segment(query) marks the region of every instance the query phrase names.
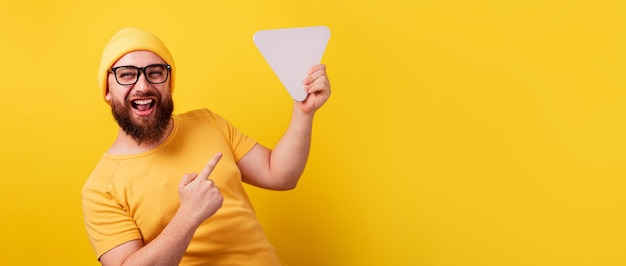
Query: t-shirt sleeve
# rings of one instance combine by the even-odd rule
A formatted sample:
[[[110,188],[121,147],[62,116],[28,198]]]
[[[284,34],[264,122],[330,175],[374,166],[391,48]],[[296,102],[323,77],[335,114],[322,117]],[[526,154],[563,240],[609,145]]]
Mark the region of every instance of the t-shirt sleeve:
[[[98,259],[105,253],[110,250],[119,245],[129,241],[142,238],[136,224],[128,214],[125,207],[117,201],[113,192],[107,188],[108,183],[98,180],[95,172],[86,183],[82,190],[82,205],[87,234],[92,245],[96,253]]]
[[[252,149],[258,142],[243,133],[229,122],[225,119],[219,115],[208,110],[209,109],[204,109],[204,111],[208,112],[210,118],[216,126],[225,140],[230,145],[233,152],[234,157],[235,161],[238,161]]]

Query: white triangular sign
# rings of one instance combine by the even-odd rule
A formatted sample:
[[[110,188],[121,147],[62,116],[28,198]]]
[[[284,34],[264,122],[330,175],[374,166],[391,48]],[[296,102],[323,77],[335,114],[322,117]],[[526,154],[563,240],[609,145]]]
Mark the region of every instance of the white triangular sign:
[[[320,63],[329,40],[330,36],[330,31],[328,27],[324,26],[309,26],[311,27],[288,28],[279,29],[263,30],[256,32],[253,37],[253,41],[258,49],[293,99],[297,101],[303,101],[308,96],[301,81],[307,76],[307,72],[312,65]]]

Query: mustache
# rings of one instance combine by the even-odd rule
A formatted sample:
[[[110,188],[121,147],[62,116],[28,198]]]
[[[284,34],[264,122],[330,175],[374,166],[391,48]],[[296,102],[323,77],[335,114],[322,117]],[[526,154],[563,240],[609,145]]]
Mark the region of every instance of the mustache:
[[[132,98],[144,98],[153,97],[158,99],[159,100],[161,99],[161,95],[155,92],[151,91],[146,91],[148,92],[136,92],[132,94],[127,95],[126,100],[127,101],[128,101]]]

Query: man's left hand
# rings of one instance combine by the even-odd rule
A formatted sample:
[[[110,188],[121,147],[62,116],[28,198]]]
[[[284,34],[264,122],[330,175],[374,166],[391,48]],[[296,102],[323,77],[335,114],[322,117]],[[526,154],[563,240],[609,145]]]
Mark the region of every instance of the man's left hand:
[[[325,64],[316,64],[311,67],[308,72],[308,76],[303,80],[303,84],[308,94],[307,98],[303,101],[297,103],[303,113],[311,115],[317,110],[326,102],[329,97],[331,93],[329,80],[327,76]]]

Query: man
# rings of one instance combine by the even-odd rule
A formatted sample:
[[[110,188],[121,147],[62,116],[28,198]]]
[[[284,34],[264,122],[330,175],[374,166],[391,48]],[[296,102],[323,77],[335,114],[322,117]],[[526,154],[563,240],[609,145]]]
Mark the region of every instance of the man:
[[[267,240],[257,219],[242,182],[263,188],[275,190],[294,189],[308,159],[314,112],[325,103],[330,94],[330,84],[323,64],[312,66],[302,85],[309,95],[303,102],[295,102],[290,123],[286,131],[272,151],[245,135],[223,118],[207,109],[196,110],[174,115],[172,98],[176,69],[172,56],[162,41],[149,32],[134,28],[125,28],[116,33],[107,44],[102,55],[98,75],[102,93],[120,127],[117,137],[107,152],[103,155],[82,189],[83,209],[87,233],[101,265],[281,265],[272,246]]]

